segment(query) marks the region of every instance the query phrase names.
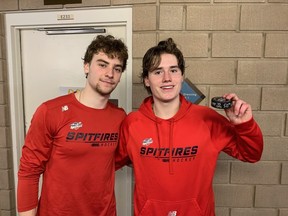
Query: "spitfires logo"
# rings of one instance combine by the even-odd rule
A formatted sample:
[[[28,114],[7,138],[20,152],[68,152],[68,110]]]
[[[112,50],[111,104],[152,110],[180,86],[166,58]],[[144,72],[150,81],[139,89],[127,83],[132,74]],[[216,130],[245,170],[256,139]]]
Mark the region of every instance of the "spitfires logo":
[[[70,125],[70,129],[77,130],[83,126],[82,122],[75,122]]]
[[[170,211],[167,216],[177,216],[177,211]]]
[[[153,143],[153,139],[151,138],[147,138],[143,140],[142,145],[144,146],[148,146]]]
[[[170,148],[168,147],[152,147],[150,142],[144,143],[143,141],[143,145],[140,148],[140,154],[142,157],[151,158],[156,158],[162,160],[162,162],[168,162],[171,160],[174,162],[189,162],[193,161],[196,157],[198,152],[198,147],[197,145],[191,146],[183,146],[185,147],[179,146]]]

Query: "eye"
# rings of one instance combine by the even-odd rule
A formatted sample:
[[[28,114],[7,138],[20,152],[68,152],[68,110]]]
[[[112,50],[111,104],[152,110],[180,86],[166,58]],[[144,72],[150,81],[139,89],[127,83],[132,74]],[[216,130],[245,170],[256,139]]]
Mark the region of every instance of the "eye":
[[[173,73],[177,73],[181,71],[177,68],[173,68],[175,69],[171,69],[170,72]]]
[[[114,70],[118,73],[122,73],[123,71],[121,67],[115,67]]]
[[[97,64],[102,68],[106,68],[107,66],[107,64],[101,63]]]
[[[160,75],[162,71],[160,70],[154,70],[152,73],[155,75]]]
[[[171,71],[172,73],[176,73],[178,71],[176,69],[172,69]]]

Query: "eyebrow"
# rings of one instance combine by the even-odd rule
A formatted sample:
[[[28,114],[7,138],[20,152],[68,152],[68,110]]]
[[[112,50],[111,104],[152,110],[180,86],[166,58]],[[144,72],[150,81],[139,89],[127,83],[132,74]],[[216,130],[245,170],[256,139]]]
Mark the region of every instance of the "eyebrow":
[[[102,62],[109,65],[110,63],[102,59],[98,59],[95,61],[100,62]],[[123,65],[121,64],[117,64],[114,66],[118,67],[122,67],[120,68],[123,69]]]
[[[169,69],[179,68],[179,66],[177,65],[172,65],[174,66],[170,66]],[[156,70],[163,69],[163,67],[158,67],[153,70]]]

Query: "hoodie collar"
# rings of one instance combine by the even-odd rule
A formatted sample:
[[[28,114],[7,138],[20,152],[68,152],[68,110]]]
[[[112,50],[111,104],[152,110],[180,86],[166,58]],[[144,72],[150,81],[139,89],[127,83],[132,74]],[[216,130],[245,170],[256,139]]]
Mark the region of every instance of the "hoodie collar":
[[[154,104],[153,98],[154,97],[150,96],[146,98],[145,99],[139,109],[139,111],[152,120],[157,122],[162,120],[164,119],[161,119],[156,116],[155,115],[152,108],[153,102]],[[180,103],[181,103],[180,107],[178,111],[172,118],[166,120],[169,121],[177,121],[183,117],[185,116],[185,114],[187,111],[192,105],[192,103],[188,102],[182,94],[180,94]]]

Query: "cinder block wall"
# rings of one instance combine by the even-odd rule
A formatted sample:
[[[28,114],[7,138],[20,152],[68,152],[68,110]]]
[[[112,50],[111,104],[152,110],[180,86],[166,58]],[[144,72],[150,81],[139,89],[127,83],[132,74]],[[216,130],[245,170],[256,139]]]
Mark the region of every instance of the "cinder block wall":
[[[132,5],[133,9],[133,109],[137,109],[143,99],[147,96],[138,76],[141,70],[141,60],[146,50],[162,39],[169,37],[173,37],[184,53],[187,64],[186,76],[207,96],[200,104],[209,106],[210,97],[221,95],[226,92],[235,92],[242,98],[252,104],[255,117],[263,131],[265,144],[264,151],[261,161],[255,164],[250,164],[237,161],[224,154],[220,155],[214,181],[217,211],[217,216],[288,216],[288,79],[288,0],[136,0],[103,0],[99,1],[89,0],[82,0],[82,4],[44,6],[44,1],[34,0],[0,0],[0,12],[58,8]],[[3,21],[3,16],[0,16],[0,159],[0,216],[15,215],[15,187],[13,183],[11,138],[9,114],[8,82],[6,65],[5,36]]]

